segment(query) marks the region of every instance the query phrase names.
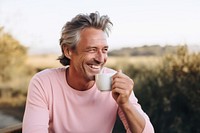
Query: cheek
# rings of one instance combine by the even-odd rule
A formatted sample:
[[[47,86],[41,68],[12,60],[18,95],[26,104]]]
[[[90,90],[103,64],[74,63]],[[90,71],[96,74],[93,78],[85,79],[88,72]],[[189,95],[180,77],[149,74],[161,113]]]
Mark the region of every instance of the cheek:
[[[107,53],[104,57],[104,61],[106,62],[108,58],[108,57]]]
[[[77,55],[73,55],[71,59],[75,64],[80,64],[82,61],[83,63],[83,61],[85,57],[85,55],[81,54],[75,54]]]
[[[86,54],[83,56],[83,60],[86,61],[90,61],[95,58],[95,54]]]
[[[76,66],[77,64],[79,68],[80,67],[82,66],[83,68],[86,63],[87,65],[87,62],[91,61],[92,57],[87,55],[83,55],[81,56],[78,57],[80,58],[76,58]]]

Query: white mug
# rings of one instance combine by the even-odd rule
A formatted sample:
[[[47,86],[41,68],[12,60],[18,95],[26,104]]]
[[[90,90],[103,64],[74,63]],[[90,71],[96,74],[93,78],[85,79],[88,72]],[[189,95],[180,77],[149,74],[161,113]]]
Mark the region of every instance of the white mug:
[[[109,91],[113,88],[111,88],[112,82],[112,76],[116,73],[100,73],[95,75],[95,79],[97,87],[100,91]]]

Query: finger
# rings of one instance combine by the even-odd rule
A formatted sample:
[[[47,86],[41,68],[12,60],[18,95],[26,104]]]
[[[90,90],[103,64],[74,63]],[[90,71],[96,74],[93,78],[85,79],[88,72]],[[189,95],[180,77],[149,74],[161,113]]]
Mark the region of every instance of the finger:
[[[121,73],[122,73],[122,69],[119,69],[118,72]]]
[[[113,79],[116,78],[130,78],[128,76],[121,72],[117,72],[114,76],[113,74]]]
[[[112,85],[113,90],[115,88],[124,89],[128,88],[126,85],[126,84],[119,82],[117,82],[113,84]]]
[[[129,97],[131,93],[129,92],[131,91],[120,89],[121,88],[116,88],[112,90],[112,93],[118,95],[124,96],[127,97],[128,96]]]
[[[124,90],[131,90],[132,92],[133,88],[133,84],[126,84],[121,82],[117,82],[113,84],[112,85],[112,89],[118,88]]]
[[[124,90],[119,88],[114,88],[112,91],[112,93],[117,94],[123,94],[124,92]]]
[[[119,70],[114,76],[113,74],[113,79],[116,78],[130,78],[130,77],[123,73],[122,74],[122,70]]]
[[[131,78],[127,77],[113,77],[112,84],[119,83],[117,82],[122,83],[129,85],[127,84],[129,84],[133,85],[134,83],[134,82]]]
[[[113,77],[117,75],[122,74],[122,69],[117,70],[117,71],[116,75],[115,73]]]

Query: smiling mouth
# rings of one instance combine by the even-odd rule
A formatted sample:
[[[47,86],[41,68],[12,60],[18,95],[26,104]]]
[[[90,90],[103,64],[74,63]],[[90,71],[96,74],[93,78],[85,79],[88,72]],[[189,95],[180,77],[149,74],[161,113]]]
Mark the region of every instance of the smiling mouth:
[[[99,65],[89,65],[89,66],[93,72],[98,73],[101,71],[101,66]]]

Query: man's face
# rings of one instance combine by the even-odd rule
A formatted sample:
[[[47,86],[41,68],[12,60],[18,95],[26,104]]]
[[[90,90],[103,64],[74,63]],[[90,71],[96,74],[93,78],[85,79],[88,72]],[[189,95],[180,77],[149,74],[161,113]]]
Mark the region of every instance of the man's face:
[[[71,71],[72,69],[73,74],[79,75],[79,77],[83,78],[88,81],[94,80],[95,74],[99,73],[106,62],[107,60],[107,53],[108,49],[107,40],[106,34],[101,30],[96,29],[92,28],[87,28],[83,30],[82,30],[80,34],[80,40],[78,44],[77,43],[76,51],[72,51],[70,65]]]

